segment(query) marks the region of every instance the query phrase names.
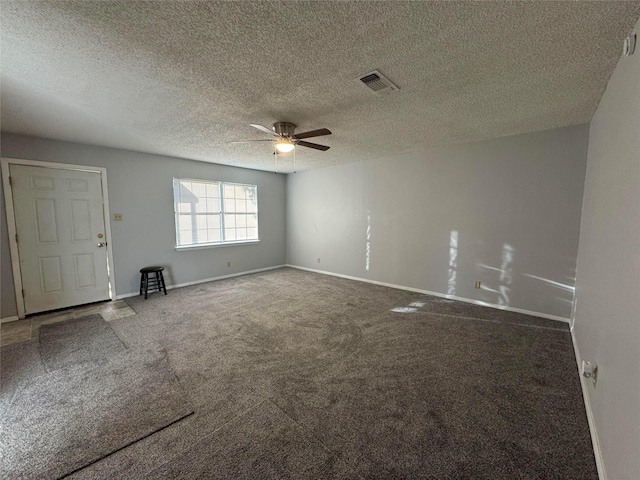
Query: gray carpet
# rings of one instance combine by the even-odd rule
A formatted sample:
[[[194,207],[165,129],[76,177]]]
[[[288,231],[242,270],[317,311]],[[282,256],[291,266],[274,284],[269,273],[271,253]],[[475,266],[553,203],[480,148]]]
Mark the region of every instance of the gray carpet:
[[[63,369],[37,377],[21,385],[2,419],[0,446],[3,453],[3,478],[30,478],[37,479],[60,478],[167,426],[192,413],[191,409],[175,377],[168,367],[166,358],[156,352],[145,351],[125,354]]]
[[[326,478],[328,469],[332,467],[332,456],[320,443],[270,402],[265,401],[249,410],[200,441],[183,454],[169,461],[145,477],[152,479],[225,479],[234,480],[240,478],[315,479]]]
[[[126,350],[124,345],[108,324],[99,314],[89,316],[41,326],[39,331],[40,353],[43,361],[48,371],[52,371],[74,365],[92,361],[111,356]]]
[[[0,419],[10,403],[20,384],[33,378],[46,373],[46,371],[40,357],[37,340],[30,340],[23,342],[5,346],[0,349]]]
[[[435,298],[425,295],[291,269],[282,269],[173,290],[166,296],[126,299],[138,315],[109,322],[112,328],[132,352],[150,348],[164,348],[172,368],[193,405],[194,414],[128,446],[71,475],[75,479],[146,478],[289,478],[576,479],[598,479],[570,334],[566,324],[530,316]]]

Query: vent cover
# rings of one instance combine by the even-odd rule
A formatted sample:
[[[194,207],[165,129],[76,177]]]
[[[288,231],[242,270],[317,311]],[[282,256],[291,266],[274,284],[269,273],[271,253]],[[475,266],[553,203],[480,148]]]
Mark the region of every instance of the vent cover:
[[[399,90],[399,88],[395,85],[387,78],[383,74],[376,70],[375,70],[357,78],[361,82],[376,93],[379,94],[384,94]]]

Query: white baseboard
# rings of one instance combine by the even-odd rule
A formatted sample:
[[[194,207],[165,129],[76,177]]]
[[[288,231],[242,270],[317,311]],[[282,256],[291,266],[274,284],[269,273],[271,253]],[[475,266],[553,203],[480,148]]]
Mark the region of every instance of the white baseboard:
[[[19,318],[16,314],[15,316],[13,316],[2,318],[0,320],[0,324],[19,320]]]
[[[589,426],[594,453],[598,474],[600,480],[607,480],[606,473],[602,456],[602,452],[600,448],[595,422],[588,392],[588,380],[580,373],[582,360],[574,333],[573,327],[571,330],[571,335],[576,359],[576,363],[579,377]]]
[[[246,271],[220,276],[173,285],[167,285],[167,290],[199,284],[204,283],[220,280],[256,273],[277,269],[285,267],[287,265],[279,265],[275,266],[268,267]],[[121,299],[140,295],[139,294],[139,291],[118,295],[115,299]]]
[[[570,319],[563,317],[522,309],[501,305],[493,304],[477,300],[451,295],[410,287],[383,282],[326,271],[288,264],[284,266],[288,267],[327,275],[353,280],[394,288],[402,290],[415,292],[448,299],[455,300],[482,306],[485,306],[497,309],[530,315],[547,319],[559,321],[566,323],[570,323]]]

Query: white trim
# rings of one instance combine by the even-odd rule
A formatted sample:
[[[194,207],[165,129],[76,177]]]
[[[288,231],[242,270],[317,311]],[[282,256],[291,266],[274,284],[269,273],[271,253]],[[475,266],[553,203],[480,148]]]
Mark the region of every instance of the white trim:
[[[166,286],[167,290],[189,286],[204,283],[220,280],[256,273],[283,268],[288,265],[281,264],[283,265],[278,265],[231,274],[199,280],[174,285]],[[120,299],[137,296],[139,295],[139,291],[120,295],[115,299],[119,300]]]
[[[599,445],[599,441],[589,395],[588,390],[588,380],[582,376],[580,371],[581,359],[577,342],[574,333],[574,329],[571,327],[571,337],[573,344],[576,361],[576,365],[581,386],[591,438],[598,474],[600,480],[607,480],[606,473],[602,456],[602,451]]]
[[[20,269],[19,254],[16,238],[15,213],[11,186],[10,183],[10,163],[8,159],[2,158],[0,159],[2,174],[2,178],[5,201],[5,206],[10,249],[13,278],[16,304],[19,318],[25,318],[24,299],[22,293],[22,285]]]
[[[107,172],[106,168],[98,167],[101,174],[101,179],[103,202],[103,210],[107,252],[108,266],[108,277],[110,289],[110,299],[113,300],[117,297],[116,283],[115,266],[112,247],[113,239],[111,229],[111,217],[110,213],[107,183]]]
[[[16,234],[15,215],[12,191],[9,181],[10,175],[10,164],[18,165],[89,172],[100,174],[102,191],[104,223],[107,242],[107,255],[109,270],[110,300],[117,297],[115,281],[115,267],[113,257],[107,182],[107,170],[103,167],[92,167],[80,165],[41,161],[37,160],[19,159],[2,157],[0,160],[2,173],[2,178],[5,200],[5,205],[13,275],[16,300],[19,318],[25,318],[26,313],[22,291],[22,281],[19,258],[19,252],[16,240]]]
[[[215,248],[233,246],[259,244],[260,240],[256,240],[238,241],[222,243],[200,244],[187,245],[183,246],[176,246],[175,249],[177,251],[184,251],[200,249]]]
[[[15,315],[13,316],[2,318],[0,318],[0,324],[2,324],[19,320],[19,317]]]
[[[254,184],[245,184],[241,183],[227,182],[216,180],[193,179],[173,177],[174,216],[175,222],[176,246],[176,251],[193,248],[207,248],[242,244],[259,243],[259,207],[257,203],[258,199],[258,186]],[[223,241],[204,244],[180,244],[179,225],[179,219],[182,214],[179,207],[182,199],[182,187],[181,183],[182,181],[210,185],[216,185],[218,192],[218,212],[210,212],[220,216],[220,234]],[[225,219],[226,213],[224,189],[227,185],[234,186],[250,187],[254,189],[256,200],[256,231],[258,238],[242,240],[224,240],[226,228],[225,227]],[[231,214],[242,214],[251,215],[251,212],[234,212]],[[188,212],[183,215],[198,215],[198,212]],[[207,206],[206,214],[210,213]]]
[[[563,317],[512,307],[501,305],[492,304],[487,302],[450,295],[440,293],[411,287],[372,280],[363,278],[304,267],[288,264],[284,266],[292,268],[353,280],[359,281],[402,290],[431,295],[433,296],[460,301],[477,305],[485,306],[497,309],[530,315],[552,320],[560,321],[566,323],[570,323],[570,319]]]

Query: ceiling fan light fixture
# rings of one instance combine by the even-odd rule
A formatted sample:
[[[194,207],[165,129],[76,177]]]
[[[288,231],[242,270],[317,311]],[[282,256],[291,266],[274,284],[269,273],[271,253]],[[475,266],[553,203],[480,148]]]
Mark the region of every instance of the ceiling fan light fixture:
[[[294,144],[288,139],[283,139],[285,138],[278,140],[275,142],[275,146],[278,152],[284,153],[291,152],[294,148]]]

